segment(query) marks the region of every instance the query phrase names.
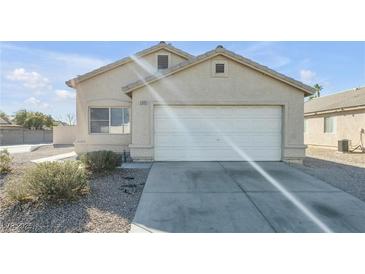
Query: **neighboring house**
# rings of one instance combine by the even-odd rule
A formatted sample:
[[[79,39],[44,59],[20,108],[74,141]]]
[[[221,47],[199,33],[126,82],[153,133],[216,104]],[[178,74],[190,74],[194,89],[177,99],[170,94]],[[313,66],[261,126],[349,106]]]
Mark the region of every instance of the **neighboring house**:
[[[17,125],[11,122],[10,119],[6,118],[4,118],[0,117],[0,128],[4,129],[5,128],[23,128],[19,125]]]
[[[129,151],[133,160],[179,161],[247,160],[274,161],[301,160],[305,154],[305,147],[303,141],[303,120],[304,96],[313,94],[315,90],[311,87],[256,63],[219,46],[215,49],[198,56],[193,56],[168,44],[163,42],[131,56],[65,82],[68,86],[77,89],[76,103],[77,121],[75,148],[77,153],[105,149],[120,152]]]
[[[363,145],[365,145],[365,87],[362,87],[310,100],[311,101],[306,102],[304,107],[305,115],[305,144],[311,146],[317,146],[327,148],[337,148],[338,140],[347,139],[351,140],[352,148],[354,148],[360,144],[362,139]]]
[[[5,125],[11,125],[11,121],[10,123],[7,119],[0,117],[0,126]]]

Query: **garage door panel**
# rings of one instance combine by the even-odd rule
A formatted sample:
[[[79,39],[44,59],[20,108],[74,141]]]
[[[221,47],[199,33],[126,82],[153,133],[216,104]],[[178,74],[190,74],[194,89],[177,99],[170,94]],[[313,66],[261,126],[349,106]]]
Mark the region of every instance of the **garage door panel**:
[[[188,136],[181,134],[160,134],[155,136],[156,140],[155,139],[156,147],[173,146],[173,147],[212,146],[225,146],[229,147],[223,136],[219,135],[212,135],[196,134]],[[260,134],[243,134],[229,135],[228,140],[239,146],[257,146],[258,142],[262,147],[271,146],[275,146],[277,147],[281,145],[281,138],[276,134],[266,133],[264,137]],[[175,142],[172,146],[171,144],[171,138],[173,138]],[[270,143],[267,143],[267,139],[270,134]]]
[[[263,161],[275,161],[281,159],[281,145],[282,141],[281,132],[281,107],[277,106],[250,106],[234,107],[202,106],[204,107],[174,106],[164,107],[160,106],[155,108],[154,119],[155,134],[154,138],[155,144],[155,160],[178,161],[212,161],[219,160],[236,161],[243,160],[242,155],[248,155],[252,160]]]
[[[281,113],[281,108],[272,108],[264,106],[245,106],[245,109],[237,107],[223,106],[201,106],[192,108],[184,106],[162,106],[156,108],[160,109],[155,113],[155,117],[160,118],[170,118],[176,116],[183,118],[191,118],[195,119],[199,115],[204,115],[204,117],[212,118],[219,117],[230,117],[238,119],[248,117],[267,118],[274,117]]]
[[[250,132],[277,131],[275,132],[280,131],[280,121],[274,118],[266,119],[258,119],[254,118],[248,119],[227,119],[215,118],[215,119],[204,117],[200,118],[199,120],[191,118],[187,119],[180,117],[176,120],[168,119],[159,119],[159,121],[155,128],[158,132],[178,132],[182,131],[188,133],[191,131],[198,132],[227,132],[242,131],[242,130]]]
[[[280,154],[280,150],[273,148],[269,148],[258,150],[250,148],[252,149],[246,149],[241,151],[241,153],[235,153],[230,149],[213,150],[209,149],[201,149],[193,150],[177,149],[173,150],[165,149],[158,150],[154,156],[158,159],[163,159],[163,161],[246,161],[250,160],[261,161],[271,161],[269,160],[276,161],[277,159],[277,155]],[[219,154],[219,158],[217,157]]]

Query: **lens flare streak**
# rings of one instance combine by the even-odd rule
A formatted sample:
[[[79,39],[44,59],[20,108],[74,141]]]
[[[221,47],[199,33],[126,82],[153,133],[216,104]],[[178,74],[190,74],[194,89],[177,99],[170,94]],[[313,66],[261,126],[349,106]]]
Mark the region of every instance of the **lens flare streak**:
[[[324,232],[329,233],[333,233],[333,231],[316,216],[300,201],[290,192],[281,184],[261,167],[258,163],[254,161],[231,140],[225,135],[221,133],[217,126],[211,123],[211,121],[206,121],[211,124],[211,126],[225,141],[242,159],[242,160],[247,162],[260,174],[279,191],[285,197],[291,202],[306,216]],[[179,120],[173,112],[166,102],[152,86],[145,82],[148,89],[156,100],[163,103],[167,110],[167,114],[181,127],[186,128]],[[132,58],[142,69],[151,74],[154,73],[156,74],[156,69],[146,62],[139,59],[139,58],[132,56]],[[175,98],[181,98],[181,93],[171,82],[166,79],[162,79],[163,84],[167,86],[169,90],[177,97]],[[136,71],[134,71],[137,76],[140,80],[144,81],[144,77]],[[188,135],[188,138],[191,138],[187,130],[185,130]],[[156,75],[160,75],[158,71]]]
[[[316,216],[304,205],[291,193],[275,179],[269,174],[256,162],[251,160],[247,154],[245,153],[238,147],[228,139],[229,138],[224,137],[226,142],[246,161],[258,172],[270,183],[277,189],[304,214],[324,232],[327,233],[333,233],[333,231]]]

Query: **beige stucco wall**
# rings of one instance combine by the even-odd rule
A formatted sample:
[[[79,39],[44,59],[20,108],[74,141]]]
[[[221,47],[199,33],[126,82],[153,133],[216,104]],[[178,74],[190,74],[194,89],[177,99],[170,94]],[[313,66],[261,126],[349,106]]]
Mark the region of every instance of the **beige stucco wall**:
[[[306,144],[310,146],[317,146],[330,148],[337,149],[338,140],[344,139],[348,139],[352,141],[352,145],[355,146],[359,144],[360,140],[360,130],[365,128],[365,110],[358,110],[325,115],[318,115],[314,117],[306,117],[306,130],[304,134],[305,145]],[[335,117],[335,129],[334,133],[324,133],[324,117],[328,117],[331,116]],[[365,135],[362,140],[365,142]]]
[[[175,74],[165,79],[136,90],[132,94],[132,142],[130,146],[131,156],[136,160],[153,160],[153,141],[153,111],[155,104],[212,105],[281,105],[283,109],[283,160],[296,160],[304,157],[303,130],[304,119],[303,106],[304,93],[288,85],[222,56],[218,56],[213,59],[207,60],[188,69]],[[220,78],[212,77],[212,64],[213,60],[227,60],[228,70],[227,77]],[[148,104],[140,104],[144,100]]]
[[[75,142],[76,138],[76,126],[56,126],[54,127],[53,128],[53,144],[72,144]]]
[[[89,133],[89,126],[88,119],[90,107],[131,107],[131,98],[123,93],[121,90],[122,87],[132,82],[139,80],[156,71],[157,54],[170,54],[170,66],[176,65],[186,59],[165,50],[159,50],[138,59],[138,63],[134,62],[130,62],[114,69],[101,74],[77,84],[76,88],[77,92],[76,99],[77,127],[76,131],[75,152],[80,153],[96,150],[105,149],[109,149],[118,152],[125,150],[129,150],[128,146],[131,142],[131,134],[120,135],[116,134],[93,134]]]

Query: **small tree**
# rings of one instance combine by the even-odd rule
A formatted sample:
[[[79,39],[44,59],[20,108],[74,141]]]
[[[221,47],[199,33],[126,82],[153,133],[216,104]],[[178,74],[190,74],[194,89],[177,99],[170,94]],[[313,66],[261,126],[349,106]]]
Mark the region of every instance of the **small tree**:
[[[52,128],[54,124],[55,121],[54,120],[51,115],[47,115],[45,116],[44,117],[44,125],[49,128]]]
[[[24,109],[17,111],[15,117],[15,121],[17,125],[19,125],[23,126],[25,122],[25,121],[27,118],[28,112]]]
[[[36,113],[29,113],[23,125],[25,127],[31,129],[42,129],[45,124],[45,120],[42,114],[38,112],[34,112]]]
[[[30,112],[25,110],[21,110],[16,113],[15,120],[17,124],[30,129],[41,129],[45,127],[52,128],[55,122],[51,115],[46,115],[40,112]]]

